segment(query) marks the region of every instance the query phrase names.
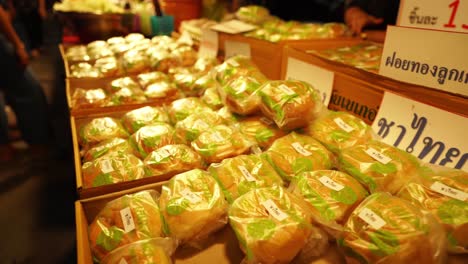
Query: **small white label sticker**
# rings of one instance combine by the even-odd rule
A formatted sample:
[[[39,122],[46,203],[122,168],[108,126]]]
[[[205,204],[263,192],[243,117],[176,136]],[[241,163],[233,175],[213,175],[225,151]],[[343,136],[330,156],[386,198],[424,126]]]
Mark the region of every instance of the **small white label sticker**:
[[[273,121],[265,117],[261,117],[260,120],[261,122],[265,124],[270,126],[271,125],[273,124]]]
[[[113,161],[105,159],[107,160],[102,160],[101,164],[100,162],[101,167],[101,171],[104,173],[109,173],[114,171],[114,168],[112,166],[112,162]]]
[[[382,164],[386,164],[390,162],[392,159],[386,156],[380,152],[372,148],[370,148],[365,151],[369,156],[370,156],[376,160],[382,163]]]
[[[364,208],[359,214],[358,216],[364,221],[375,229],[377,230],[384,226],[386,223],[383,219],[371,210],[367,208]]]
[[[279,89],[285,93],[289,95],[293,95],[296,94],[293,90],[288,87],[287,85],[282,84],[278,86],[278,90]]]
[[[435,191],[443,195],[462,201],[466,201],[468,197],[468,193],[466,193],[462,191],[448,186],[440,182],[435,182],[431,185],[430,189]]]
[[[344,130],[344,131],[349,133],[353,131],[354,129],[353,127],[349,125],[340,118],[338,117],[339,118],[335,118],[334,121],[340,128]]]
[[[212,135],[212,139],[216,142],[220,142],[224,141],[224,139],[220,134],[219,132],[214,132]]]
[[[281,210],[271,199],[264,201],[262,204],[264,207],[268,212],[271,215],[276,219],[279,221],[282,221],[289,217],[288,216],[288,215]]]
[[[247,181],[251,182],[255,182],[256,180],[256,178],[243,166],[238,166],[238,168],[243,175]]]
[[[299,153],[305,156],[309,156],[313,154],[307,150],[298,142],[295,142],[291,144],[294,149]]]
[[[209,125],[205,122],[204,121],[199,119],[200,120],[196,120],[193,125],[193,127],[199,128],[202,129],[208,129],[209,127]]]
[[[334,181],[328,177],[327,176],[323,176],[319,178],[319,181],[325,186],[333,190],[338,191],[342,190],[344,187],[344,186]]]
[[[230,60],[229,59],[228,64],[230,64],[231,66],[238,67],[240,66],[238,62],[234,60]]]
[[[202,200],[198,194],[191,192],[188,188],[184,189],[180,192],[184,198],[188,199],[192,204],[197,203],[198,203]]]
[[[171,156],[171,153],[169,149],[165,148],[162,148],[160,149],[156,152],[158,156],[158,161],[162,161],[161,160]]]
[[[135,229],[135,225],[133,217],[131,211],[129,207],[126,207],[120,211],[121,218],[124,226],[124,230],[126,234],[127,233]]]
[[[128,263],[123,257],[119,262],[118,264],[128,264]]]

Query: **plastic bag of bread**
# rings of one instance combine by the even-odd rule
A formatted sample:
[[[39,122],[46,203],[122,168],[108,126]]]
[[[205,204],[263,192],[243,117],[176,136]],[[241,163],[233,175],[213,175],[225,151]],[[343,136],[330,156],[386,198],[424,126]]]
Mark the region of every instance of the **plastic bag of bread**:
[[[146,158],[149,153],[166,145],[179,143],[176,141],[174,128],[168,124],[164,123],[156,123],[154,124],[145,126],[141,128],[136,132],[130,136],[130,142],[137,151],[138,156],[142,158]]]
[[[217,113],[231,124],[233,124],[234,125],[238,123],[238,121],[242,119],[241,117],[236,114],[231,112],[226,106],[224,106],[219,109],[218,109]]]
[[[156,82],[163,81],[169,81],[169,76],[161,72],[156,72],[158,71],[154,72],[142,73],[137,76],[137,80],[141,87],[145,88],[149,85]]]
[[[132,194],[128,194],[107,203],[94,219],[89,227],[89,237],[91,250],[95,260],[100,261],[115,249],[128,244],[139,241],[163,236],[163,225],[157,199],[159,194],[153,190],[146,190]]]
[[[173,101],[168,107],[168,112],[171,122],[174,124],[185,119],[190,114],[202,111],[207,111],[212,110],[208,106],[203,103],[199,98],[195,97],[187,97],[183,98]]]
[[[158,107],[146,106],[141,108],[130,111],[125,114],[124,115],[121,120],[123,125],[128,132],[132,134],[139,130],[142,127],[149,125],[160,123],[169,123],[169,117],[167,113],[163,107]]]
[[[151,176],[157,176],[169,174],[173,175],[194,169],[203,169],[206,167],[204,162],[201,156],[196,152],[188,146],[183,144],[175,144],[173,145],[167,145],[156,150],[152,152],[148,155],[144,161],[146,175]]]
[[[242,195],[253,189],[265,187],[270,187],[274,185],[284,186],[284,184],[282,179],[268,162],[258,154],[253,154],[249,155],[241,155],[236,157],[225,159],[219,163],[215,163],[211,164],[208,170],[217,181],[222,189],[228,202],[231,203]]]
[[[468,253],[468,173],[461,170],[432,166],[424,167],[422,173],[414,177],[407,182],[397,196],[404,199],[431,212],[443,226],[446,232],[449,252],[454,253]]]
[[[184,72],[180,72],[173,75],[173,78],[174,82],[181,91],[183,91],[186,96],[198,96],[200,93],[200,91],[196,90],[194,85],[196,81],[199,77],[199,74],[188,71]]]
[[[268,19],[270,14],[268,9],[264,7],[256,5],[247,5],[249,6],[244,6],[239,8],[236,13],[236,17],[245,22],[255,24],[259,24]]]
[[[444,263],[446,248],[445,234],[442,227],[430,213],[400,198],[392,196],[388,193],[379,192],[369,196],[354,210],[344,226],[344,230],[338,243],[345,255],[347,263]]]
[[[198,53],[192,47],[188,46],[182,46],[173,50],[172,53],[175,56],[179,58],[180,58],[181,63],[179,64],[184,67],[188,67],[193,66],[196,62],[198,58]]]
[[[168,100],[176,98],[179,96],[179,90],[178,90],[176,85],[168,80],[159,80],[161,81],[157,81],[150,84],[144,89],[144,93],[149,99],[153,99],[157,100],[162,99]]]
[[[149,61],[147,57],[144,52],[137,50],[130,50],[126,52],[125,52],[122,57],[122,64],[124,69],[127,74],[138,73],[144,72],[145,71],[149,69]]]
[[[109,153],[117,152],[120,153],[126,153],[131,154],[133,153],[133,149],[128,141],[128,140],[120,138],[112,138],[103,141],[91,148],[86,151],[83,156],[83,161],[86,162],[91,161]]]
[[[101,88],[93,89],[85,89],[77,88],[74,92],[72,96],[72,107],[78,109],[92,108],[101,107],[108,105],[108,98],[105,91]]]
[[[170,179],[168,183],[163,186],[159,202],[162,214],[167,225],[169,235],[174,238],[182,244],[187,244],[195,247],[210,235],[224,226],[227,222],[227,203],[221,190],[216,181],[212,178],[208,172],[199,169],[195,169],[177,175]]]
[[[125,87],[115,92],[110,96],[110,100],[112,105],[134,104],[136,104],[146,102],[147,100],[145,96],[143,91],[138,87],[139,88],[129,88]]]
[[[122,78],[118,78],[111,81],[108,87],[108,90],[112,92],[115,92],[120,90],[124,88],[136,89],[140,88],[140,87],[136,81],[130,77],[120,77]]]
[[[124,37],[127,43],[131,43],[140,41],[144,39],[145,39],[144,35],[140,33],[130,33]]]
[[[87,44],[86,47],[88,51],[91,50],[96,49],[105,48],[109,45],[103,40],[95,40],[97,41],[93,41]]]
[[[274,123],[274,122],[265,117],[258,116],[255,116],[239,120],[237,125],[242,133],[248,137],[251,141],[256,142],[259,147],[263,149],[267,149],[277,139],[286,135],[286,133],[278,128]]]
[[[83,124],[79,129],[79,142],[82,147],[88,147],[96,144],[104,140],[114,138],[121,138],[125,139],[129,137],[129,135],[123,127],[120,121],[117,119],[109,117],[104,117],[100,118],[95,118]]]
[[[193,91],[194,96],[202,96],[207,89],[213,88],[217,89],[218,85],[218,82],[209,74],[205,74],[207,75],[202,75],[197,78],[190,88],[191,91]]]
[[[332,152],[336,153],[345,148],[350,147],[370,141],[373,137],[372,128],[359,118],[345,112],[328,111],[327,113],[319,117],[307,127],[307,133],[318,140]]]
[[[224,119],[215,112],[211,110],[202,110],[204,111],[197,112],[190,115],[183,120],[178,122],[175,127],[176,131],[176,135],[181,142],[191,142],[197,139],[200,134],[205,131],[214,126],[226,123]]]
[[[229,210],[229,222],[237,237],[242,250],[246,255],[245,263],[260,263],[264,264],[289,263],[296,257],[302,254],[300,252],[310,244],[314,244],[316,252],[307,252],[308,254],[318,256],[325,250],[328,243],[326,236],[321,236],[320,231],[311,224],[311,215],[305,202],[296,196],[286,191],[283,187],[274,186],[264,188],[254,189],[241,196],[233,202]],[[309,263],[304,261],[299,263]]]
[[[228,59],[223,63],[215,67],[213,73],[216,77],[216,80],[222,85],[223,85],[232,80],[240,76],[250,76],[259,79],[266,78],[259,70],[256,66],[248,57],[240,55],[236,55]]]
[[[310,207],[314,220],[318,223],[331,235],[336,238],[342,230],[342,227],[353,210],[367,197],[368,193],[366,190],[357,180],[343,172],[331,170],[316,170],[318,171],[300,173],[292,182],[290,186],[289,191],[307,201]]]
[[[88,56],[86,47],[82,45],[76,45],[78,46],[73,46],[68,48],[65,53],[66,58],[67,60],[72,62],[85,61],[89,61],[90,59],[90,57]]]
[[[131,49],[132,47],[132,46],[126,43],[115,43],[117,44],[113,44],[109,45],[109,49],[117,56],[119,57],[124,53]]]
[[[155,51],[150,54],[150,65],[152,69],[158,71],[166,73],[168,72],[170,68],[172,68],[180,66],[182,62],[181,62],[180,58],[174,55],[167,51],[163,50],[159,50]]]
[[[218,110],[224,106],[220,96],[219,95],[218,90],[216,86],[212,87],[210,87],[204,90],[203,94],[200,98],[204,103],[212,109],[214,110]],[[200,79],[195,82],[197,83]]]
[[[108,57],[114,56],[114,52],[108,47],[102,47],[104,48],[88,49],[87,53],[90,59],[91,60],[95,60]]]
[[[380,191],[385,191],[395,195],[407,182],[412,177],[420,172],[420,164],[418,159],[410,154],[404,151],[384,143],[376,140],[372,140],[362,144],[342,150],[338,157],[338,165],[341,171],[345,171],[359,181],[372,193]]]
[[[139,264],[143,263],[172,264],[171,255],[176,251],[176,244],[173,239],[165,237],[167,238],[153,238],[139,241],[119,247],[107,255],[101,262],[103,264]]]
[[[219,64],[217,58],[213,57],[199,57],[193,66],[193,70],[196,72],[206,74],[213,68]]]
[[[166,47],[167,47],[167,45],[172,43],[176,41],[172,38],[168,36],[164,35],[156,35],[158,36],[154,36],[151,40],[151,42],[159,46]]]
[[[270,148],[265,152],[266,158],[283,178],[285,180],[290,181],[302,172],[326,169],[331,169],[334,165],[334,157],[332,153],[326,149],[323,145],[313,138],[309,136],[291,132],[291,133],[276,140],[274,142]]]
[[[81,63],[71,65],[70,68],[70,76],[76,78],[96,78],[101,77],[103,76],[99,69],[93,68],[93,66],[88,63],[81,62]]]
[[[260,108],[263,114],[275,122],[280,129],[289,130],[307,126],[323,109],[323,105],[321,102],[320,96],[311,85],[301,81],[291,80],[285,81],[271,81],[264,84],[258,92],[261,97],[262,101]]]
[[[247,76],[239,76],[239,77],[228,82],[225,85],[220,87],[220,95],[224,103],[232,112],[243,115],[248,115],[253,114],[259,111],[261,99],[257,92],[262,84],[268,80],[266,78],[262,79],[257,79],[253,77]]]
[[[103,77],[112,77],[120,75],[123,73],[121,68],[116,58],[114,57],[107,57],[105,58],[97,59],[93,67],[99,71]]]
[[[218,125],[208,129],[200,134],[196,140],[192,141],[191,145],[208,163],[219,162],[226,158],[237,156],[249,152],[250,148],[253,144],[242,134],[237,130],[226,125]]]
[[[120,36],[115,36],[117,37],[112,37],[107,39],[106,41],[108,45],[122,44],[127,42],[126,41],[124,37]]]

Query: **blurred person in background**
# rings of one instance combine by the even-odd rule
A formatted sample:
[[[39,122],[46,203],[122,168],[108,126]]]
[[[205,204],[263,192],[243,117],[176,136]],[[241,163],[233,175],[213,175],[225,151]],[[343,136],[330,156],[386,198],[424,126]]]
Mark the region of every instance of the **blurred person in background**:
[[[388,25],[395,25],[400,3],[400,0],[346,0],[345,6],[344,19],[345,22],[354,34],[361,34],[364,29],[376,29],[385,30]]]

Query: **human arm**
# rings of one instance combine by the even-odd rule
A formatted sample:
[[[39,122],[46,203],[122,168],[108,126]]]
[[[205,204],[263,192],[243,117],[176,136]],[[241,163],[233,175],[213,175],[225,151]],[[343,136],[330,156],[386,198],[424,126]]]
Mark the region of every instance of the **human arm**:
[[[352,0],[350,1],[346,1],[345,11],[344,18],[345,22],[354,34],[360,34],[366,26],[383,24],[384,20],[383,18],[374,16],[370,14],[365,10],[369,7],[372,1],[366,0]]]
[[[24,43],[21,40],[14,29],[8,14],[2,6],[0,6],[0,31],[13,46],[16,54],[19,60],[20,66],[26,66],[29,62],[29,57],[26,51]]]

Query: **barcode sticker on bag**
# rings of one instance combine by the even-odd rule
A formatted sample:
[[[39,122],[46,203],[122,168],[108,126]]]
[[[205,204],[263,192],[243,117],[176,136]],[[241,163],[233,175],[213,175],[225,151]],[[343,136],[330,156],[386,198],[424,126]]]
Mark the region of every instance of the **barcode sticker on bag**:
[[[378,230],[386,224],[386,222],[379,216],[374,212],[371,210],[367,208],[363,208],[365,209],[362,209],[358,216],[364,221],[375,229]]]
[[[271,199],[264,201],[262,204],[269,214],[279,221],[282,221],[289,217],[288,216],[288,215],[281,210]]]
[[[129,207],[126,207],[120,211],[121,218],[124,226],[124,230],[126,234],[127,233],[135,229],[135,225],[133,217],[131,211]]]
[[[372,148],[370,148],[365,151],[365,152],[370,156],[376,160],[383,164],[385,164],[389,163],[392,159],[388,157],[382,153]]]
[[[238,166],[238,168],[243,175],[246,180],[250,182],[255,182],[256,180],[256,178],[243,166]]]
[[[323,176],[319,178],[319,180],[322,184],[330,189],[337,191],[343,190],[344,186],[334,181],[328,177],[327,176]]]
[[[466,201],[468,197],[468,194],[462,191],[448,186],[440,182],[435,182],[431,185],[430,189],[435,191],[443,195],[462,201]]]
[[[291,144],[294,149],[300,154],[304,156],[309,156],[313,154],[307,150],[298,142],[295,142]]]
[[[338,126],[346,132],[350,133],[351,132],[355,129],[349,125],[340,118],[338,117],[339,118],[335,118],[334,121]]]

